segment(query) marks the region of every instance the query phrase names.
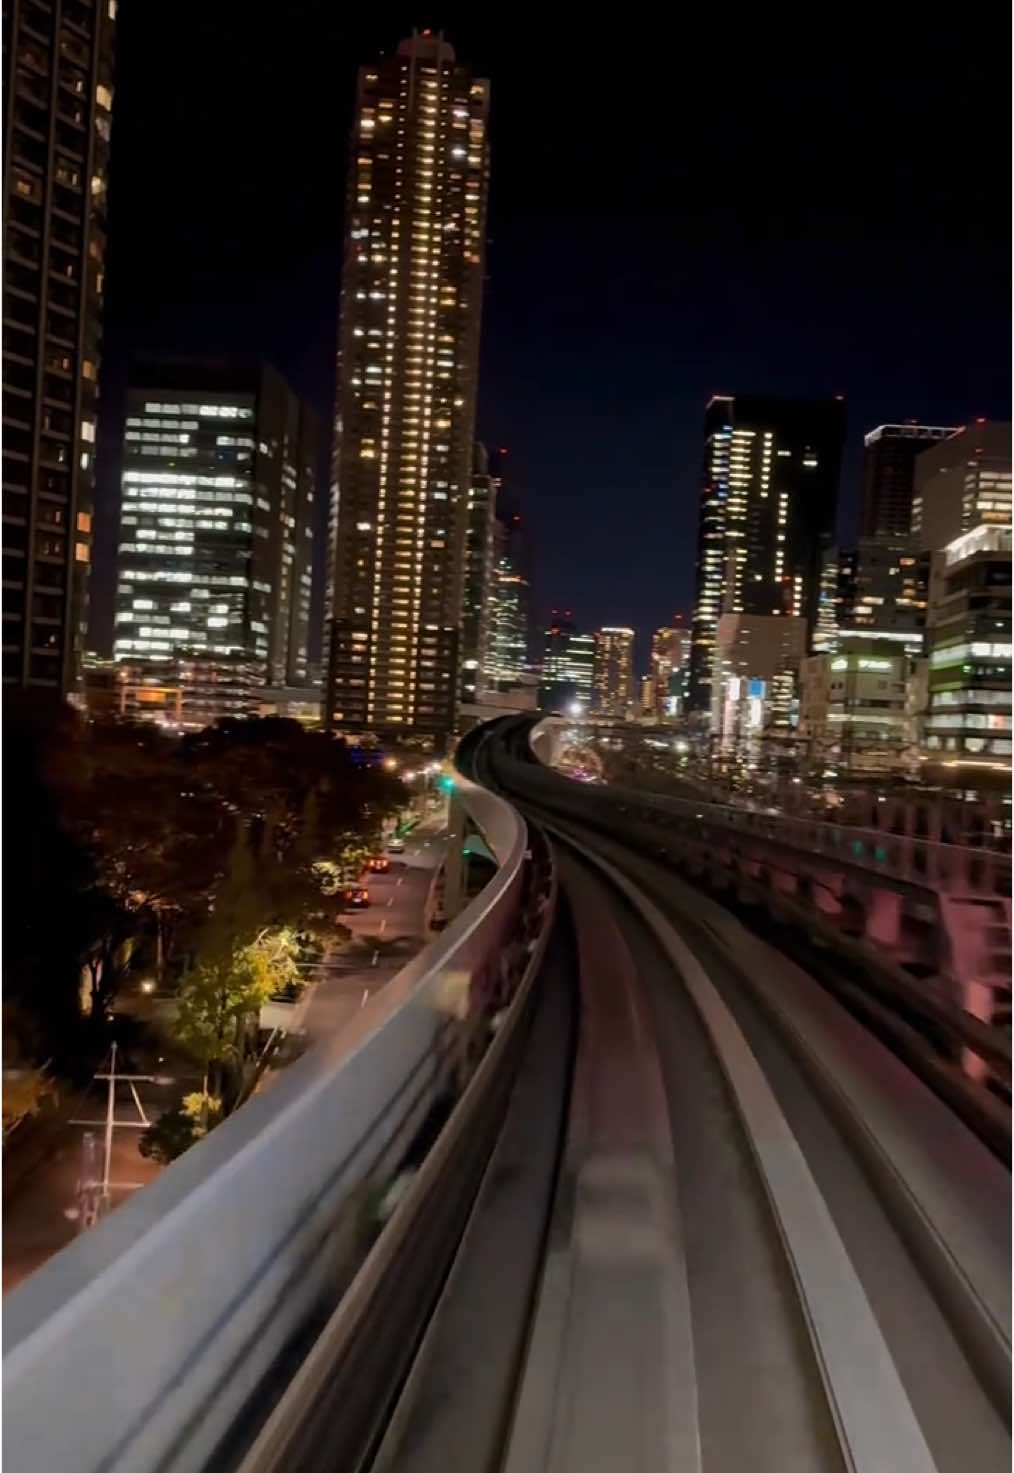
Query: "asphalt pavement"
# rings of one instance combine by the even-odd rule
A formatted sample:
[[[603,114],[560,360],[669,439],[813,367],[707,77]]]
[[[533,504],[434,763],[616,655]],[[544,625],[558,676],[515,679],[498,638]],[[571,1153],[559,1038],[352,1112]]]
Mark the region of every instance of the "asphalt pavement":
[[[427,819],[407,838],[404,854],[390,856],[391,868],[387,874],[372,874],[364,881],[370,894],[370,906],[342,914],[340,922],[353,932],[353,946],[340,957],[328,976],[312,990],[301,1025],[308,1043],[333,1035],[428,939],[424,930],[425,906],[435,870],[444,858],[444,840],[440,832],[441,820]]]

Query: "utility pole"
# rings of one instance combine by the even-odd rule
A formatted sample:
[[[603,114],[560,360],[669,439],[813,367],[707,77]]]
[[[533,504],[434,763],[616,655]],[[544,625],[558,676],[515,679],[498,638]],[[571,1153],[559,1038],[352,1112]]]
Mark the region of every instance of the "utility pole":
[[[146,1130],[151,1124],[136,1089],[137,1082],[157,1082],[157,1075],[117,1073],[118,1045],[114,1042],[111,1046],[109,1071],[94,1074],[93,1081],[103,1080],[107,1085],[105,1118],[96,1120],[72,1119],[69,1124],[104,1128],[103,1162],[101,1179],[96,1178],[96,1138],[91,1130],[86,1131],[82,1144],[82,1176],[78,1186],[80,1212],[79,1221],[82,1230],[94,1225],[99,1216],[109,1210],[111,1188],[126,1190],[138,1189],[140,1182],[111,1182],[111,1161],[115,1129]],[[116,1083],[128,1083],[138,1115],[137,1120],[117,1120],[116,1115]]]

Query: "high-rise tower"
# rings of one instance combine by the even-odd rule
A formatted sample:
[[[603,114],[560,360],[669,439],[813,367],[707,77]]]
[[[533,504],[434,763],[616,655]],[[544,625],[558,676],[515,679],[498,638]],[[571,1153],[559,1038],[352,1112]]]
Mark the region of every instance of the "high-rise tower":
[[[112,66],[115,4],[102,0],[56,0],[46,4],[4,6],[5,114],[3,368],[4,603],[3,684],[66,693],[78,684],[87,615],[87,583],[91,560],[98,381],[106,238],[107,173],[113,98]]]
[[[467,495],[472,463],[489,166],[487,127],[490,84],[473,76],[442,37],[423,32],[401,43],[395,55],[360,69],[350,161],[339,335],[336,425],[325,642],[330,653],[325,714],[330,727],[442,736],[453,728],[458,691]]]
[[[754,396],[714,396],[705,410],[705,450],[699,524],[696,595],[692,638],[690,705],[699,711],[709,708],[717,622],[722,614],[782,615],[802,617],[811,630],[816,620],[822,559],[834,536],[840,467],[845,428],[845,405],[838,399],[812,401]]]
[[[910,532],[916,459],[921,452],[956,433],[956,428],[926,426],[911,422],[882,425],[867,433],[864,440],[863,493],[861,535],[866,538],[878,536],[906,536]]]

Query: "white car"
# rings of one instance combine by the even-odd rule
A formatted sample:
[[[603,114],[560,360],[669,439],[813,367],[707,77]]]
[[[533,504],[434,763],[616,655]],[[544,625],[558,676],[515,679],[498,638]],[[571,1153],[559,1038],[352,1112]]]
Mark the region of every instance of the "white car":
[[[399,854],[405,852],[405,843],[403,838],[394,835],[388,842],[386,847],[388,852],[394,854]]]

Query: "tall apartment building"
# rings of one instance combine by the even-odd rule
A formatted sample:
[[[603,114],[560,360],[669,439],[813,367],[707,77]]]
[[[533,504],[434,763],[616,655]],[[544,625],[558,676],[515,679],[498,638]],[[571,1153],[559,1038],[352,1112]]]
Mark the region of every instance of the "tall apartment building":
[[[320,437],[318,420],[269,365],[242,359],[160,359],[137,362],[128,393],[124,443],[114,658],[130,668],[126,683],[137,691],[133,704],[155,718],[198,727],[226,714],[246,714],[256,709],[263,687],[306,686],[315,498]]]
[[[904,424],[888,424],[877,427],[864,436],[863,489],[861,535],[865,538],[883,536],[906,537],[910,531],[916,458],[921,452],[956,433],[956,427],[935,427],[909,422]]]
[[[1012,745],[1011,659],[1012,535],[1010,526],[982,525],[956,538],[943,550],[943,571],[930,615],[927,705],[923,721],[923,746],[928,761],[952,767],[1011,766]]]
[[[106,241],[107,174],[113,99],[114,4],[106,0],[23,0],[4,9],[5,106],[3,296],[3,685],[67,693],[79,686],[87,618],[87,583],[91,560],[98,383]]]
[[[627,717],[634,700],[634,631],[628,628],[605,626],[594,632],[592,708],[596,713],[623,719]]]
[[[916,462],[911,533],[919,548],[937,553],[955,539],[981,525],[1011,526],[1012,486],[1011,424],[978,420],[920,455]]]
[[[652,636],[651,669],[656,715],[661,716],[676,714],[685,696],[685,675],[690,653],[690,630],[683,623],[683,615],[674,616],[673,625],[657,629]]]
[[[820,400],[718,395],[708,403],[705,418],[705,452],[700,505],[689,702],[694,710],[706,711],[711,705],[711,680],[718,619],[725,613],[803,618],[809,631],[816,623],[822,559],[833,538],[846,410],[841,399]]]
[[[543,709],[553,712],[568,713],[576,706],[587,713],[592,700],[594,672],[595,641],[593,635],[580,633],[568,613],[561,617],[554,612],[550,626],[545,632],[539,702]]]
[[[487,128],[490,85],[472,74],[442,37],[425,32],[400,43],[396,54],[360,69],[350,156],[339,332],[336,428],[324,645],[330,652],[325,715],[329,727],[442,737],[454,726],[459,676],[467,493],[472,464],[489,167]]]
[[[483,685],[483,661],[488,642],[494,574],[495,488],[485,447],[477,442],[474,449],[473,468],[468,490],[465,538],[465,566],[462,623],[461,698],[463,702],[475,702]]]

